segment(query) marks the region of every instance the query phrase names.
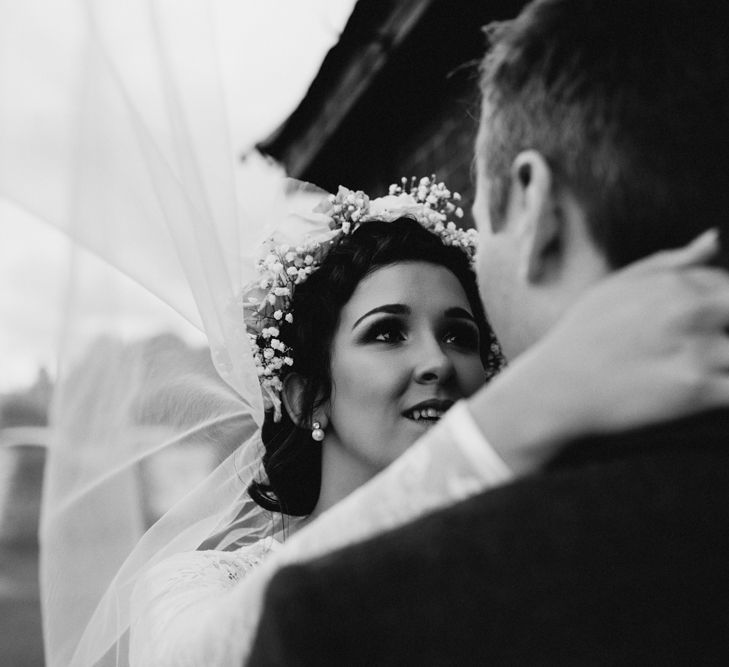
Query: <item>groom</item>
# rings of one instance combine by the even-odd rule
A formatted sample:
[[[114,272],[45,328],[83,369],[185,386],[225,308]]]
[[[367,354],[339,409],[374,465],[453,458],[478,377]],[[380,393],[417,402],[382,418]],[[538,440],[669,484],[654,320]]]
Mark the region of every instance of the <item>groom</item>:
[[[271,582],[250,665],[662,665],[729,664],[729,412],[718,411],[611,437],[595,437],[572,444],[540,472],[435,513],[402,528],[308,564],[284,569]],[[488,314],[507,354],[514,359],[545,336],[583,292],[614,270],[657,250],[684,244],[715,220],[729,220],[729,31],[723,2],[682,0],[536,0],[516,19],[491,31],[492,46],[482,68],[483,111],[477,149],[478,195],[473,209],[481,234],[480,283]],[[477,418],[478,395],[470,405]]]

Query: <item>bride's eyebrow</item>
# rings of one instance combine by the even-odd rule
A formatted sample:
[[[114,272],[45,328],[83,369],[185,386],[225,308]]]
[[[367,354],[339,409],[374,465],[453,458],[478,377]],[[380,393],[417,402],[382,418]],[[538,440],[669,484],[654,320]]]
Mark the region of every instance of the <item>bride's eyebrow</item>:
[[[367,312],[355,321],[352,327],[354,329],[366,318],[379,313],[383,313],[403,315],[408,315],[412,312],[409,307],[402,304],[384,304],[386,305],[379,306]]]
[[[469,312],[463,308],[457,307],[447,309],[444,313],[446,317],[455,318],[467,319],[475,323],[475,319],[473,315]]]

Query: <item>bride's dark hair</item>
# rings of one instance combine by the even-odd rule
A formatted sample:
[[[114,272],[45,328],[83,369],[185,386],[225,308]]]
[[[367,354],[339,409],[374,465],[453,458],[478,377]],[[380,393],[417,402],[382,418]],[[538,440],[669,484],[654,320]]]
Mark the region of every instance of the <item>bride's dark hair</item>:
[[[329,252],[319,268],[295,290],[292,303],[294,323],[281,329],[281,340],[293,349],[293,364],[288,371],[300,374],[305,380],[301,426],[311,425],[314,410],[329,399],[331,390],[330,355],[332,341],[339,322],[340,314],[362,279],[378,268],[408,261],[421,261],[445,267],[453,273],[464,289],[480,332],[481,356],[488,378],[502,366],[502,358],[493,334],[487,322],[477,288],[475,277],[465,253],[460,249],[443,245],[441,239],[410,218],[401,218],[392,222],[369,221],[361,225],[353,234],[344,236]],[[310,515],[318,501],[321,483],[322,444],[312,440],[310,428],[302,428],[283,410],[281,421],[275,422],[271,413],[267,414],[262,433],[265,451],[262,461],[268,481],[253,481],[248,490],[252,499],[265,509],[293,516]]]

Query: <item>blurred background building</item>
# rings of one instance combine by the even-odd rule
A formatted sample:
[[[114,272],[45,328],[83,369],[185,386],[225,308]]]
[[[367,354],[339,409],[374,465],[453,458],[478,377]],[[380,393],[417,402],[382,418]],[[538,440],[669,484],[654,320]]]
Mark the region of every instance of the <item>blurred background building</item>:
[[[0,395],[0,665],[23,667],[43,665],[43,655],[37,572],[38,568],[38,532],[45,449],[49,436],[47,424],[52,388],[47,372],[42,368],[35,383],[27,390]]]
[[[435,172],[437,177],[463,196],[466,221],[470,223],[470,209],[474,192],[471,171],[473,145],[478,124],[478,67],[487,43],[482,27],[489,23],[514,17],[526,2],[518,0],[359,0],[337,44],[330,50],[303,100],[286,121],[270,136],[258,144],[260,149],[284,164],[291,176],[314,183],[333,193],[339,184],[377,196],[386,193],[387,186],[405,176],[425,176]]]

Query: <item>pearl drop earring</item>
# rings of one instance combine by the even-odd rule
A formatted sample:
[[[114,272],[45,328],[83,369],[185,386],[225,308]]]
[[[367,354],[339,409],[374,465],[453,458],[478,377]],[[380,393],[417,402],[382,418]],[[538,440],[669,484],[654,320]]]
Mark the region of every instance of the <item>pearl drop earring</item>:
[[[313,422],[311,436],[313,440],[319,442],[323,441],[325,434],[319,422]]]

